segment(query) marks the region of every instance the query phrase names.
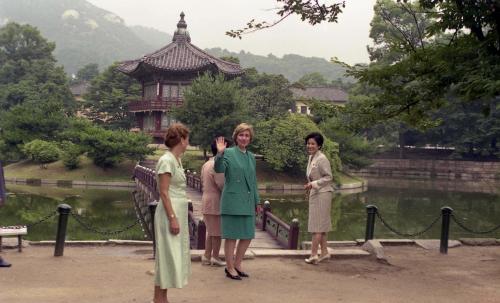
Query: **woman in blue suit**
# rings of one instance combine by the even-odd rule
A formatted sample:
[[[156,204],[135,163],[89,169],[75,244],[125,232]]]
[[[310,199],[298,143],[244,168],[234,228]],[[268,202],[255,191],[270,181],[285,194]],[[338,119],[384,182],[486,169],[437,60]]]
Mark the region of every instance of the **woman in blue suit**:
[[[254,155],[246,149],[254,136],[252,125],[242,123],[236,127],[233,133],[234,147],[226,148],[226,143],[223,137],[217,138],[217,155],[215,158],[214,168],[217,173],[224,173],[225,177],[225,183],[221,198],[221,235],[225,242],[224,249],[227,266],[225,272],[227,277],[236,280],[241,280],[242,277],[250,277],[244,272],[241,264],[246,251],[255,235],[255,213],[259,198],[256,176],[256,163]],[[236,246],[236,255],[234,251]]]

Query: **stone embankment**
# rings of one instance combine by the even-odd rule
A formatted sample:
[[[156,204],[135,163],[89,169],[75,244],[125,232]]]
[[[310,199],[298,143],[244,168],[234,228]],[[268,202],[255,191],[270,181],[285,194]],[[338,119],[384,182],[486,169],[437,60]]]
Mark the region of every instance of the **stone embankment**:
[[[374,163],[370,166],[366,168],[351,172],[353,175],[364,177],[388,177],[426,179],[440,179],[490,181],[500,181],[500,162],[484,162],[470,161],[448,160],[434,160],[412,159],[374,159]]]

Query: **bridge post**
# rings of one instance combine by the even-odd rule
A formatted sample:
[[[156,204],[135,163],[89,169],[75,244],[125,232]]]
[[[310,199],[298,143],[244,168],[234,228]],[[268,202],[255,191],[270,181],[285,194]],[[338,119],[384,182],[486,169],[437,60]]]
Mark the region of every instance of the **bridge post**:
[[[263,211],[262,216],[262,230],[264,231],[266,230],[267,212],[271,212],[271,206],[269,201],[267,199],[264,203]]]
[[[288,243],[288,249],[298,249],[299,235],[299,220],[296,218],[294,218],[291,223],[290,225],[290,229],[288,237],[289,242]]]

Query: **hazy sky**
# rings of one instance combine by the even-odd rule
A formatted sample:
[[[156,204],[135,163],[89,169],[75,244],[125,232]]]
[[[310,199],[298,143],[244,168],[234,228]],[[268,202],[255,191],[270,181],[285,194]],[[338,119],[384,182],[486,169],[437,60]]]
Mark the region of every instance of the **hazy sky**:
[[[350,64],[368,62],[366,45],[370,43],[369,35],[369,24],[373,15],[373,6],[376,0],[346,0],[346,7],[340,16],[338,23],[328,23],[312,26],[305,22],[301,22],[298,17],[292,16],[275,27],[243,36],[242,40],[228,37],[224,33],[229,30],[243,28],[248,21],[254,18],[258,21],[273,21],[279,18],[273,9],[277,6],[277,2],[273,0],[114,0],[87,0],[93,4],[112,12],[123,18],[127,25],[141,25],[155,28],[173,34],[181,11],[186,14],[186,20],[193,44],[203,48],[219,47],[238,52],[243,50],[260,55],[267,55],[271,53],[279,57],[285,54],[298,54],[310,57],[322,57],[328,59],[335,57]],[[323,1],[328,4],[339,1]]]

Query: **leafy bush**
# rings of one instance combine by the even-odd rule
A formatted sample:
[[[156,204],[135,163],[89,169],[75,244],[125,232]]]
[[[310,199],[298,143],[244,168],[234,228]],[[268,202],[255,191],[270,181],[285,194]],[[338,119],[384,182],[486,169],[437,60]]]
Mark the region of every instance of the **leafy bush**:
[[[62,160],[65,167],[70,170],[78,168],[80,165],[80,155],[82,154],[82,150],[81,147],[73,143],[68,141],[64,141],[61,146],[62,151],[63,149],[62,156]]]
[[[23,151],[26,155],[29,158],[35,162],[41,164],[45,168],[44,164],[53,162],[58,160],[60,156],[60,151],[56,143],[52,142],[45,141],[38,139],[29,142],[23,147]]]

